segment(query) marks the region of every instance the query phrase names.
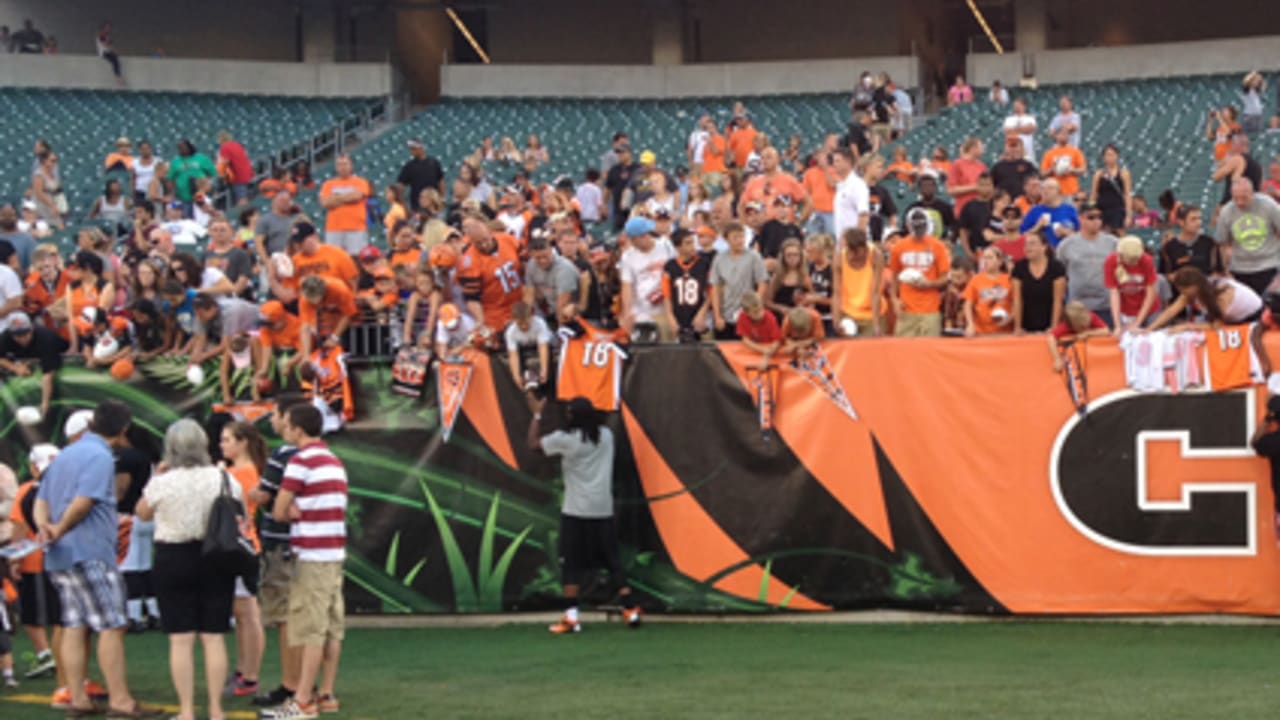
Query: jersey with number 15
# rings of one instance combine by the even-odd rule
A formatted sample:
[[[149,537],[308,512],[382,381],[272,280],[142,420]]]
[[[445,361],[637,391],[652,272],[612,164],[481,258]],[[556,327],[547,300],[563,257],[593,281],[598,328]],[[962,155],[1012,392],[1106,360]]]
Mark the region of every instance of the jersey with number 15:
[[[521,266],[516,238],[503,233],[493,233],[495,244],[493,253],[483,253],[472,242],[464,250],[457,264],[457,280],[461,287],[466,300],[479,302],[483,309],[483,323],[492,329],[499,330],[505,327],[511,319],[511,307],[523,297]]]

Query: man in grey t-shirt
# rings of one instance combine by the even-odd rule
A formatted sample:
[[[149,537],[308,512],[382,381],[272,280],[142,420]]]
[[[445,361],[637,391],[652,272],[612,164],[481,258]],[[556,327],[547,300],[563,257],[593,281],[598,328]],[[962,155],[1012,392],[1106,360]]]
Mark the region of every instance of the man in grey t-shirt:
[[[1271,198],[1255,191],[1249,178],[1241,177],[1233,181],[1231,188],[1231,201],[1221,207],[1216,227],[1216,240],[1228,261],[1229,270],[1236,280],[1248,286],[1260,295],[1264,294],[1280,266],[1280,205]]]
[[[566,428],[542,435],[540,431],[541,413],[546,400],[535,401],[533,420],[529,428],[528,441],[530,448],[550,456],[561,455],[564,492],[560,526],[559,543],[565,611],[560,621],[549,627],[551,632],[559,634],[580,632],[578,605],[580,585],[586,574],[603,565],[610,570],[612,583],[620,586],[617,595],[625,620],[634,628],[641,623],[641,611],[632,597],[620,559],[613,517],[612,481],[615,446],[613,433],[605,424],[602,416],[585,397],[575,397],[568,402]]]
[[[255,245],[261,260],[265,263],[271,254],[279,252],[287,252],[288,241],[294,218],[290,211],[293,205],[293,198],[288,192],[283,190],[278,192],[272,200],[270,211],[260,217],[255,227]]]
[[[1115,236],[1101,232],[1101,217],[1094,206],[1086,206],[1081,216],[1081,230],[1065,238],[1059,245],[1056,251],[1057,258],[1066,268],[1068,287],[1068,301],[1078,301],[1094,312],[1110,326],[1114,323],[1110,316],[1109,293],[1103,278],[1105,259],[1115,251],[1118,240]]]
[[[711,265],[709,276],[713,314],[717,339],[726,340],[736,339],[735,323],[741,308],[741,298],[749,290],[754,290],[763,297],[768,276],[763,260],[758,253],[745,247],[746,237],[744,228],[736,223],[731,223],[724,228],[724,234],[729,246],[729,250],[717,254]]]
[[[569,260],[555,254],[547,240],[542,237],[534,237],[529,243],[530,261],[527,266],[525,276],[524,301],[550,322],[555,322],[561,307],[570,302],[576,302],[578,298],[580,275],[575,265]]]

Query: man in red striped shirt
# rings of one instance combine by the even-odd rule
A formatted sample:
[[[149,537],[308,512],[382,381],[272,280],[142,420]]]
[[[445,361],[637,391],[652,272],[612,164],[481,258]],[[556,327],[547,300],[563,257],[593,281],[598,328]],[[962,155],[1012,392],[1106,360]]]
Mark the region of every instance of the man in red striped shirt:
[[[272,513],[274,519],[291,523],[290,538],[296,564],[289,591],[288,639],[291,645],[302,646],[301,669],[295,697],[280,707],[260,714],[266,720],[286,720],[316,718],[320,712],[338,712],[339,706],[334,687],[344,631],[343,564],[345,557],[345,518],[347,502],[347,476],[343,464],[320,439],[324,419],[315,405],[301,404],[290,407],[281,426],[284,441],[298,448],[286,466]],[[312,691],[323,666],[318,695]]]

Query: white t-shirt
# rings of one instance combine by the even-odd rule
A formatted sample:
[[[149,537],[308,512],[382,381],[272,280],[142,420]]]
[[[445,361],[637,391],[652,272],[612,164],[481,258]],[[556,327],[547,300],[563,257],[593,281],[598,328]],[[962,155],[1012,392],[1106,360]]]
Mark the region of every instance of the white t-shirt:
[[[550,344],[552,340],[552,335],[545,321],[539,316],[533,315],[528,330],[521,330],[516,322],[512,321],[507,327],[505,333],[506,345],[508,349],[515,349],[521,346],[535,346],[543,344]]]
[[[154,178],[159,159],[153,155],[150,165],[144,164],[140,158],[135,158],[133,165],[135,176],[135,191],[139,192],[146,193],[151,182]]]
[[[1061,113],[1055,116],[1051,123],[1049,128],[1051,132],[1056,133],[1058,129],[1068,124],[1074,127],[1069,136],[1068,145],[1079,148],[1081,139],[1081,119],[1078,113],[1073,111],[1065,115]]]
[[[603,195],[600,187],[594,183],[583,183],[577,187],[575,194],[579,204],[581,219],[586,222],[598,222],[601,218],[601,209],[603,202]]]
[[[22,282],[16,271],[7,265],[0,265],[0,307],[14,298],[23,296],[24,290]],[[8,328],[10,316],[0,317],[0,333]],[[15,311],[23,310],[20,305]]]
[[[1024,134],[1017,135],[1024,147],[1024,158],[1036,158],[1034,136],[1037,125],[1035,117],[1029,114],[1021,115],[1011,115],[1004,119],[1003,128],[1007,131],[1015,129],[1030,130]]]
[[[689,135],[688,148],[692,154],[692,163],[700,165],[704,162],[705,149],[710,137],[707,131],[700,129],[696,129]]]
[[[206,236],[207,232],[205,227],[189,219],[166,221],[160,225],[171,234],[175,245],[185,245],[192,246],[197,244],[200,239]]]
[[[870,213],[870,196],[868,184],[855,172],[850,172],[848,176],[836,185],[833,201],[833,222],[835,234],[838,243],[847,229],[859,226],[859,216]]]
[[[521,214],[511,214],[503,212],[498,217],[499,221],[502,223],[508,234],[520,239],[524,238],[526,223],[524,216]]]
[[[568,431],[558,430],[540,438],[539,444],[545,454],[562,456],[562,472],[565,486],[562,514],[572,517],[585,518],[607,518],[613,515],[612,483],[615,445],[613,435],[609,428],[601,426],[598,444],[591,444],[583,439],[581,432],[574,430]]]
[[[659,310],[663,306],[662,289],[662,279],[666,263],[676,255],[669,240],[665,238],[658,238],[653,247],[646,253],[633,246],[627,249],[621,257],[618,265],[622,282],[631,284],[633,296],[631,306],[633,320],[643,322],[654,321]]]
[[[44,220],[37,219],[34,223],[23,220],[19,220],[17,225],[19,231],[33,235],[38,235],[42,236],[47,234],[51,231],[48,225]]]

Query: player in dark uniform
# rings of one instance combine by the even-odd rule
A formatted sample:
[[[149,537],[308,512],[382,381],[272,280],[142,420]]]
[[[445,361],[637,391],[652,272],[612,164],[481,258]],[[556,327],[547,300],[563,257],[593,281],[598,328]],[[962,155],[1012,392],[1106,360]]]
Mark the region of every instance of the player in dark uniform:
[[[679,230],[672,234],[672,241],[677,250],[677,256],[667,262],[664,268],[663,290],[668,321],[676,331],[681,342],[697,342],[702,333],[707,330],[708,291],[708,278],[713,257],[698,252],[695,236],[686,230]]]

